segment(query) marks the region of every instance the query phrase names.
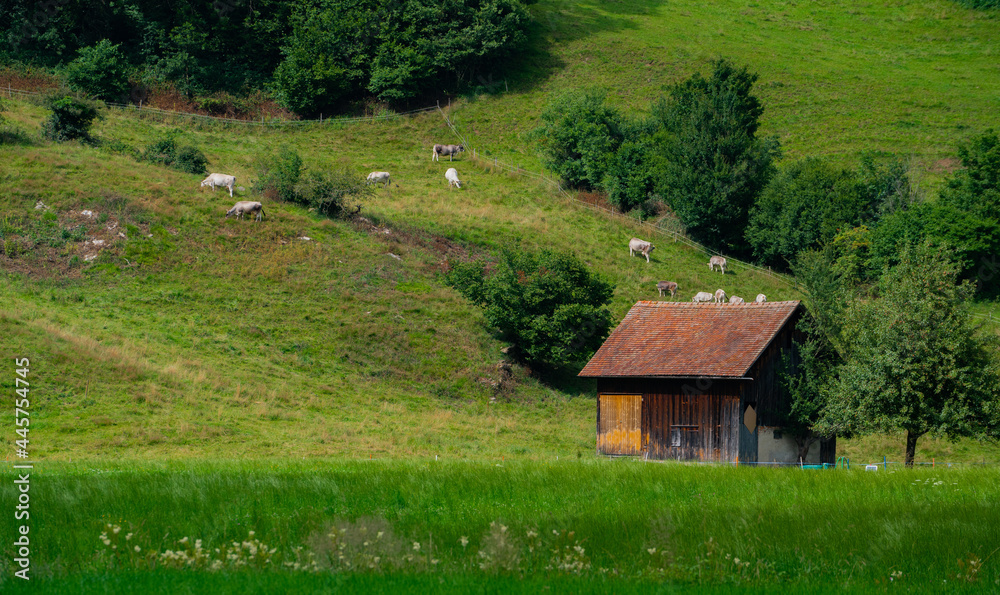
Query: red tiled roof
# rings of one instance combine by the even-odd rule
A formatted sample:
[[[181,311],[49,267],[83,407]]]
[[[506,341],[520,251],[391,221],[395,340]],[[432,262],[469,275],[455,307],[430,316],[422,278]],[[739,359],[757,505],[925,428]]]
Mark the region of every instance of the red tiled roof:
[[[683,302],[640,301],[634,305],[623,320],[579,374],[584,377],[665,377],[743,377],[800,305],[798,301],[739,304],[698,304]]]

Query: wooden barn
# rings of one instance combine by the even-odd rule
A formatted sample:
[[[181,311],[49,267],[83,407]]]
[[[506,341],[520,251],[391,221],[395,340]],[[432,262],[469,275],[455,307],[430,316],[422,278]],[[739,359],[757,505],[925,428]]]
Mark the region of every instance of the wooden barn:
[[[605,455],[640,455],[648,458],[751,463],[798,463],[798,449],[793,439],[782,434],[780,420],[789,403],[780,386],[778,375],[784,353],[795,366],[798,357],[792,341],[803,311],[799,301],[740,304],[707,304],[643,301],[635,304],[579,375],[597,379],[597,451]],[[835,462],[835,439],[812,444],[804,463]]]

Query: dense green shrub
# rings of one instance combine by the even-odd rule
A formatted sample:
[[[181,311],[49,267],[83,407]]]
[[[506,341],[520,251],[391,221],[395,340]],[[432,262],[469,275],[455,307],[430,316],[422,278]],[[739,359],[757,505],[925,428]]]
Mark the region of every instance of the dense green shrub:
[[[657,193],[665,198],[693,237],[715,249],[733,253],[747,253],[744,234],[750,208],[773,174],[774,163],[780,154],[777,138],[758,138],[756,134],[764,106],[750,91],[758,76],[723,59],[714,62],[711,77],[706,79],[699,73],[673,87],[668,97],[655,106],[654,115],[662,126],[655,139],[658,156],[655,166]]]
[[[119,101],[125,99],[129,91],[128,64],[119,49],[120,44],[113,44],[106,38],[94,45],[82,48],[78,52],[78,57],[69,63],[64,70],[68,85],[75,90],[81,91],[104,101]]]
[[[900,254],[907,246],[924,243],[952,250],[962,278],[982,282],[980,289],[989,293],[995,292],[999,280],[995,270],[986,278],[977,278],[984,263],[995,265],[995,255],[1000,253],[1000,224],[995,219],[982,217],[947,204],[935,203],[923,203],[906,210],[884,217],[872,233],[870,267],[877,272],[897,264]]]
[[[611,298],[613,286],[591,271],[575,256],[551,251],[529,252],[511,248],[503,248],[488,272],[485,262],[453,263],[445,279],[465,297],[482,308],[487,322],[498,330],[500,337],[514,346],[512,354],[525,362],[536,364],[564,364],[584,361],[600,346],[610,330],[612,322],[610,312],[604,307]]]
[[[542,126],[535,133],[539,138],[546,166],[560,176],[565,183],[573,187],[590,190],[600,187],[607,170],[624,138],[623,119],[617,110],[607,105],[603,94],[593,91],[573,91],[559,97],[541,113]]]
[[[806,158],[780,170],[765,188],[751,210],[746,236],[757,260],[771,265],[787,267],[801,250],[814,247],[832,239],[840,228],[853,226],[861,222],[862,214],[871,209],[870,199],[863,194],[861,186],[851,171],[833,166],[817,158]]]
[[[254,191],[262,194],[270,200],[279,200],[300,204],[321,214],[331,217],[341,217],[350,212],[348,203],[350,199],[360,200],[370,195],[375,189],[366,184],[364,178],[345,171],[321,172],[306,171],[299,153],[288,147],[281,147],[277,153],[261,155],[255,161],[257,179],[253,187]]]
[[[942,202],[963,210],[977,213],[983,216],[996,218],[1000,212],[1000,136],[991,129],[975,137],[967,144],[959,144],[958,153],[964,168],[958,171],[948,181],[941,194]]]
[[[45,103],[52,113],[42,126],[43,136],[51,140],[62,141],[76,139],[91,142],[90,129],[93,123],[100,115],[96,106],[91,102],[71,97],[51,96],[45,99]]]
[[[351,212],[348,199],[358,200],[371,195],[374,191],[374,187],[365,183],[365,179],[348,172],[305,172],[296,186],[293,200],[317,212],[333,218],[340,218]]]
[[[281,147],[277,153],[261,155],[255,161],[255,167],[257,178],[252,190],[265,195],[270,199],[282,200],[296,203],[298,199],[296,188],[303,173],[303,164],[302,159],[296,151],[287,147]]]
[[[169,137],[154,142],[147,146],[142,156],[143,160],[169,167],[183,172],[201,175],[207,173],[207,158],[200,150],[192,146],[178,146],[174,139]]]
[[[652,130],[647,122],[625,124],[623,136],[625,140],[620,144],[614,154],[605,165],[605,171],[600,186],[607,193],[609,201],[624,212],[639,208],[647,213],[646,205],[654,196],[656,182],[651,162],[655,147],[652,141]]]

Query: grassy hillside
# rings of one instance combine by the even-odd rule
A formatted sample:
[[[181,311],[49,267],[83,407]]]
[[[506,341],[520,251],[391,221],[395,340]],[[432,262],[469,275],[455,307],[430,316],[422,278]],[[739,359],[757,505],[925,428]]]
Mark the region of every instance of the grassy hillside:
[[[301,152],[309,168],[388,169],[399,184],[364,206],[365,219],[335,223],[282,203],[267,203],[264,224],[222,218],[234,198],[198,187],[200,179],[85,146],[44,144],[3,147],[4,175],[13,192],[3,198],[5,237],[18,248],[2,259],[9,281],[0,288],[6,352],[31,356],[36,385],[32,424],[38,457],[125,456],[129,457],[271,455],[405,456],[409,455],[490,456],[575,454],[593,449],[591,386],[568,375],[546,386],[518,367],[510,379],[497,366],[503,345],[491,337],[478,311],[439,281],[447,258],[469,258],[508,242],[574,251],[617,285],[612,311],[620,318],[637,299],[656,299],[655,281],[672,278],[681,284],[680,300],[720,285],[732,293],[797,298],[795,290],[779,280],[736,266],[732,274],[709,273],[703,253],[663,240],[651,263],[627,255],[627,240],[639,231],[626,221],[611,220],[518,178],[489,173],[466,158],[456,163],[467,183],[462,190],[448,190],[442,171],[451,164],[430,162],[428,146],[448,132],[439,114],[386,122],[287,130],[158,124],[112,113],[96,128],[96,135],[141,147],[169,131],[206,151],[214,170],[230,172],[249,186],[251,158],[283,144]],[[9,116],[25,129],[37,130],[44,111],[27,104],[15,104]],[[41,200],[50,210],[34,209]]]
[[[886,151],[913,157],[914,165],[927,171],[930,184],[956,166],[955,143],[986,127],[1000,126],[994,106],[1000,89],[997,29],[999,15],[994,11],[972,11],[949,0],[887,2],[883,0],[795,2],[789,1],[737,2],[658,1],[582,2],[547,0],[532,6],[537,19],[534,53],[511,79],[511,93],[505,93],[503,84],[487,86],[495,95],[483,94],[456,111],[455,117],[477,143],[524,163],[535,163],[536,153],[524,137],[553,93],[579,87],[605,88],[612,103],[641,113],[667,88],[697,72],[707,73],[710,61],[725,56],[761,75],[755,90],[765,105],[761,133],[779,136],[787,158],[829,156],[851,163],[860,150]]]
[[[594,452],[593,386],[566,373],[541,382],[524,368],[505,373],[500,344],[484,326],[481,315],[439,279],[447,260],[480,256],[507,242],[573,251],[617,286],[611,308],[618,320],[637,299],[656,299],[656,281],[677,280],[680,300],[721,287],[745,298],[764,292],[772,301],[801,297],[789,283],[736,264],[726,276],[708,272],[706,255],[626,220],[596,213],[528,179],[491,171],[489,156],[540,169],[529,135],[551,94],[577,86],[602,85],[619,104],[639,112],[668,86],[724,55],[761,73],[758,90],[766,105],[764,133],[780,135],[788,156],[832,155],[849,161],[860,148],[906,153],[933,173],[954,167],[954,143],[991,122],[997,89],[995,19],[949,3],[756,3],[632,2],[579,4],[555,0],[536,3],[532,53],[506,93],[497,81],[483,80],[487,93],[458,100],[446,111],[484,158],[432,163],[430,145],[455,139],[438,112],[380,122],[276,128],[145,120],[112,112],[94,128],[97,136],[140,148],[169,133],[206,151],[212,170],[234,174],[249,189],[254,156],[286,144],[301,153],[309,169],[389,170],[399,186],[379,193],[353,222],[325,220],[290,204],[267,203],[264,224],[222,219],[234,198],[198,187],[199,177],[137,162],[127,156],[75,144],[31,143],[0,146],[1,212],[0,346],[8,356],[32,358],[32,454],[43,459],[273,456],[545,458]],[[46,111],[28,103],[10,102],[5,118],[34,136]],[[651,263],[628,257],[627,240],[636,235],[658,244]],[[465,183],[463,190],[449,190],[442,172],[454,164]],[[978,447],[954,456],[978,460],[984,451]],[[0,388],[14,388],[11,373],[0,376]],[[932,453],[947,446],[922,439]],[[12,423],[12,412],[4,409],[0,424]],[[14,434],[4,433],[2,445],[12,447]]]

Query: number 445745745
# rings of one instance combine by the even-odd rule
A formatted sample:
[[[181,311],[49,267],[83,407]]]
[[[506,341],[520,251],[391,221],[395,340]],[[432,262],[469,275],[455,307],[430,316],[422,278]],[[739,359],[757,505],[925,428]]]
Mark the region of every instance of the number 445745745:
[[[27,410],[30,404],[29,397],[29,383],[27,378],[29,371],[29,367],[30,363],[28,358],[15,359],[16,371],[15,386],[17,397],[15,401],[16,427],[17,425],[16,433],[21,437],[16,442],[17,447],[23,451],[27,450],[29,440],[27,438],[29,430],[29,414]]]

